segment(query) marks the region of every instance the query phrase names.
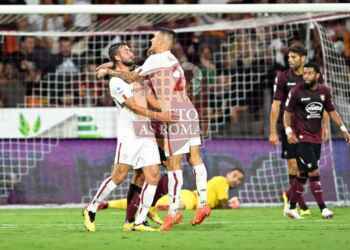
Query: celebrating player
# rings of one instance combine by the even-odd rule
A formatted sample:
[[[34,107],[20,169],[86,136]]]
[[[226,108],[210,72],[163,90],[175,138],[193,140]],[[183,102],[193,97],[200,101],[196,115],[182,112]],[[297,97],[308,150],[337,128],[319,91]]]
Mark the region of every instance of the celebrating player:
[[[289,144],[283,126],[283,114],[288,94],[292,88],[300,84],[303,84],[303,71],[306,53],[305,49],[302,45],[297,43],[289,47],[288,57],[289,69],[280,73],[276,76],[274,88],[274,99],[271,107],[270,122],[270,131],[269,140],[272,145],[278,145],[280,139],[282,143],[282,158],[287,159],[289,179],[290,188],[297,176],[298,170],[296,159],[296,146],[293,144]],[[300,208],[303,215],[311,214],[304,200],[303,196],[300,196],[300,200],[297,200]],[[284,215],[288,208],[288,197],[290,197],[290,189],[284,196]]]
[[[149,50],[150,55],[142,66],[135,71],[130,73],[118,72],[101,67],[100,74],[116,75],[130,82],[142,78],[149,81],[158,100],[162,111],[176,111],[180,116],[180,120],[172,124],[164,124],[162,131],[165,132],[164,148],[168,157],[168,171],[169,185],[168,185],[170,201],[169,212],[165,219],[161,229],[164,230],[170,230],[174,224],[178,223],[182,219],[182,215],[179,211],[181,190],[183,183],[183,175],[181,165],[183,155],[189,153],[189,163],[193,168],[196,178],[196,185],[199,196],[199,203],[195,216],[191,222],[194,225],[202,223],[203,220],[210,215],[211,210],[207,203],[207,171],[201,157],[200,148],[201,140],[198,114],[186,93],[186,81],[183,70],[175,56],[170,51],[175,43],[175,33],[170,30],[163,29],[156,32],[152,40],[152,44]]]
[[[153,133],[149,130],[147,135],[140,135],[135,131],[135,127],[150,128],[150,121],[148,117],[164,122],[168,122],[175,119],[170,112],[155,112],[147,109],[147,99],[145,87],[137,82],[130,84],[119,78],[113,77],[109,83],[110,92],[117,107],[118,116],[117,125],[117,134],[118,142],[112,175],[103,181],[93,199],[84,211],[84,225],[88,231],[95,231],[95,216],[99,203],[105,199],[117,186],[123,182],[127,175],[130,166],[136,169],[142,168],[145,178],[145,182],[142,188],[142,194],[133,229],[137,231],[155,231],[155,229],[144,225],[149,208],[151,206],[160,176],[159,171],[160,158],[156,141]],[[134,63],[134,55],[125,43],[120,43],[110,46],[109,53],[110,58],[115,65],[114,69],[121,71],[129,71],[129,67]]]
[[[346,141],[350,144],[350,136],[340,116],[335,110],[332,100],[330,89],[323,84],[319,84],[320,74],[320,70],[318,65],[314,63],[307,63],[304,67],[303,77],[304,83],[297,86],[290,92],[287,101],[284,116],[284,122],[285,130],[289,143],[296,145],[296,157],[299,170],[299,174],[292,186],[290,200],[290,207],[286,214],[293,219],[300,219],[301,217],[296,209],[296,203],[300,198],[304,190],[304,185],[309,178],[311,191],[320,209],[323,218],[332,218],[333,212],[327,208],[323,198],[323,193],[320,180],[319,163],[321,151],[322,137],[322,120],[324,109],[328,113],[330,117],[339,127]]]

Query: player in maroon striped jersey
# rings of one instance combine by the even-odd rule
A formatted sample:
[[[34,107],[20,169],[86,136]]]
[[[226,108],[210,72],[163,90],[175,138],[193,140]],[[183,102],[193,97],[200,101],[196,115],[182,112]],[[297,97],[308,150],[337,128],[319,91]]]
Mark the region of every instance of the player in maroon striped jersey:
[[[284,114],[284,124],[285,130],[289,143],[296,145],[296,156],[299,172],[298,177],[293,182],[290,200],[290,207],[286,214],[293,219],[300,219],[301,217],[296,209],[296,204],[304,190],[304,185],[309,178],[311,191],[322,213],[322,217],[327,219],[333,217],[333,212],[327,208],[323,198],[323,192],[321,188],[319,167],[319,163],[321,151],[322,137],[322,121],[324,110],[328,113],[330,117],[339,127],[346,141],[350,144],[350,135],[340,116],[336,111],[333,103],[330,89],[326,85],[318,83],[320,75],[320,70],[318,65],[314,63],[307,63],[304,67],[303,78],[305,83],[297,86],[289,93]]]
[[[275,80],[273,102],[271,107],[270,122],[270,131],[269,140],[272,145],[277,145],[281,140],[282,152],[281,157],[287,160],[290,189],[285,193],[283,193],[284,205],[284,216],[288,208],[288,199],[290,195],[291,186],[294,180],[297,176],[298,170],[296,159],[296,146],[293,144],[289,144],[283,126],[283,115],[287,98],[291,89],[300,84],[303,84],[303,71],[305,59],[307,53],[303,45],[298,43],[290,46],[289,48],[288,57],[289,69],[278,73]],[[303,195],[298,202],[302,214],[310,214],[310,211],[304,201]]]

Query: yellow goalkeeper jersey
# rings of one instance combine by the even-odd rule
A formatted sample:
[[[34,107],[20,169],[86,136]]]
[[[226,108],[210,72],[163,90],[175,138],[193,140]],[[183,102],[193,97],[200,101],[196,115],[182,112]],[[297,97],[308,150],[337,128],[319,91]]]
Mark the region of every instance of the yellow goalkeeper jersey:
[[[216,176],[214,177],[208,181],[207,190],[208,204],[211,208],[215,208],[219,205],[219,201],[222,200],[228,200],[229,196],[229,185],[225,177],[221,176]]]

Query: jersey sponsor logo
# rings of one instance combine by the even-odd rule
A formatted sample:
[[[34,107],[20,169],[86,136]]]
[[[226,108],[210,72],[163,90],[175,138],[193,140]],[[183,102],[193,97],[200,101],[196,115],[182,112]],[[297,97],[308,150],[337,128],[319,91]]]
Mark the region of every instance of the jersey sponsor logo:
[[[312,99],[309,97],[305,98],[301,98],[301,102],[308,101],[310,101]]]
[[[319,102],[310,102],[305,108],[306,112],[310,115],[307,115],[307,119],[310,119],[321,118],[321,114],[323,109],[323,104]]]
[[[287,82],[287,86],[295,86],[296,84],[296,82]]]

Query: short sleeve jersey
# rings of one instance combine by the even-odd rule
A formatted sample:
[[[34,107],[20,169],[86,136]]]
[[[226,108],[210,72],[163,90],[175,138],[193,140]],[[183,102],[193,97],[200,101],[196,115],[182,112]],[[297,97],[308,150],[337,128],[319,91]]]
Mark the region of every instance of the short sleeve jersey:
[[[291,91],[286,102],[286,111],[291,112],[292,114],[292,127],[301,142],[306,142],[318,144],[322,144],[322,130],[321,132],[323,114],[324,110],[331,112],[335,110],[334,104],[333,103],[330,89],[324,84],[318,84],[315,90],[307,89],[304,84],[299,85]]]

